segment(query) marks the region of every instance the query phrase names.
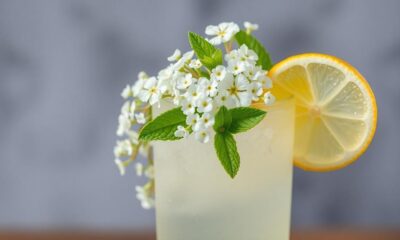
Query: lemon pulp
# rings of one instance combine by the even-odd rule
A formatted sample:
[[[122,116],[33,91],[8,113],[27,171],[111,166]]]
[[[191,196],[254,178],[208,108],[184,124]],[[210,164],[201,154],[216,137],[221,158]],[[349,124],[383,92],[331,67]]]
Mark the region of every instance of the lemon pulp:
[[[311,53],[290,57],[277,64],[270,70],[269,75],[274,81],[273,93],[278,99],[293,96],[296,100],[296,116],[294,158],[295,165],[306,170],[319,171],[326,171],[339,169],[353,162],[366,150],[372,139],[376,128],[377,116],[377,110],[375,98],[369,84],[357,70],[344,61],[329,55]]]

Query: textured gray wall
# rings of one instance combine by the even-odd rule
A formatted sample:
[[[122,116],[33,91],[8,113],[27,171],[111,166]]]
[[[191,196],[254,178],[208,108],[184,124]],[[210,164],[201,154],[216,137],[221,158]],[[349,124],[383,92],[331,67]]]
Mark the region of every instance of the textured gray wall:
[[[230,20],[241,22],[248,20],[259,23],[261,27],[256,34],[269,49],[275,61],[293,54],[312,51],[334,54],[347,60],[358,68],[369,81],[376,94],[379,107],[379,125],[375,139],[367,153],[355,164],[341,171],[321,174],[295,170],[293,222],[296,227],[306,227],[320,225],[375,225],[400,226],[400,106],[400,1],[219,1],[213,0],[199,1],[31,1],[0,1],[0,228],[17,227],[41,228],[62,227],[93,228],[134,228],[152,227],[154,223],[153,211],[142,211],[135,199],[134,184],[139,181],[132,173],[120,178],[113,162],[112,150],[118,112],[122,101],[119,94],[124,85],[135,80],[137,72],[143,69],[153,74],[166,63],[165,58],[177,47],[188,47],[186,36],[188,30],[202,32],[207,24]]]

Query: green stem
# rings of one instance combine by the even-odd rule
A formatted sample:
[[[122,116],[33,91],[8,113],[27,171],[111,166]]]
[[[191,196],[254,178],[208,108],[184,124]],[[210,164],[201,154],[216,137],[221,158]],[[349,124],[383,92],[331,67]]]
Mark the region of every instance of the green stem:
[[[150,145],[147,150],[147,157],[148,163],[149,165],[153,165],[154,164],[154,160],[153,147]],[[152,121],[153,119],[153,108],[150,108],[149,112],[148,113],[149,117],[149,121]]]
[[[154,163],[154,153],[153,148],[151,145],[148,147],[147,154],[148,164],[151,165],[155,164]]]

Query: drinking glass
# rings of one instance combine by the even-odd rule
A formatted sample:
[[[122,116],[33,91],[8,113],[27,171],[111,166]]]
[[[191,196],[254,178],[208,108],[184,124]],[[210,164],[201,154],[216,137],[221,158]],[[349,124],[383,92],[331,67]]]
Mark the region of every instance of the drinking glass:
[[[241,160],[239,172],[233,180],[224,170],[215,153],[212,134],[209,143],[204,144],[195,140],[193,135],[183,140],[163,142],[159,141],[154,143],[154,155],[156,191],[156,224],[158,240],[289,240],[292,181],[292,155],[294,136],[294,128],[295,108],[293,99],[279,100],[272,106],[268,107],[260,103],[252,106],[267,111],[267,115],[256,127],[244,133],[240,133],[235,135]],[[153,111],[156,115],[173,107],[171,103],[163,102],[160,108],[155,107]]]

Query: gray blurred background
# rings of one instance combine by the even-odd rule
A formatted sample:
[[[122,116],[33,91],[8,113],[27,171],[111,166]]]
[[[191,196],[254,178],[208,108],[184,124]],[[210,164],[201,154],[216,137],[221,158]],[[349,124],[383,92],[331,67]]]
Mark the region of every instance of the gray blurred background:
[[[142,210],[135,198],[134,186],[142,181],[134,176],[132,168],[126,177],[120,177],[114,164],[112,150],[116,137],[117,116],[122,102],[119,93],[125,85],[134,81],[138,71],[145,70],[153,74],[166,64],[166,58],[177,47],[188,51],[187,30],[203,33],[206,25],[227,21],[243,22],[247,20],[261,24],[255,35],[268,47],[275,62],[291,55],[304,52],[321,52],[335,55],[345,59],[357,67],[370,83],[376,95],[379,108],[379,123],[375,139],[366,154],[355,164],[345,169],[330,173],[312,173],[296,170],[294,178],[293,224],[295,228],[327,226],[357,226],[366,227],[379,226],[400,227],[400,28],[400,1],[340,1],[336,0],[316,1],[219,1],[215,0],[134,1],[2,1],[0,3],[0,228],[82,228],[129,229],[150,228],[154,227],[154,212]]]

